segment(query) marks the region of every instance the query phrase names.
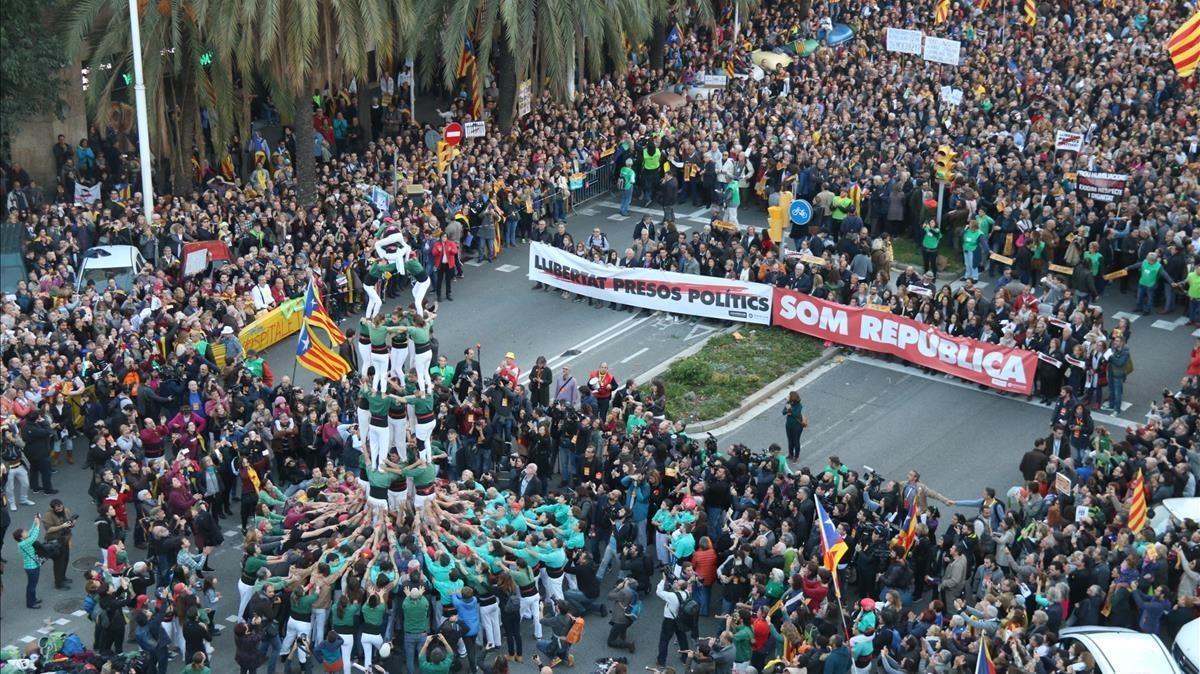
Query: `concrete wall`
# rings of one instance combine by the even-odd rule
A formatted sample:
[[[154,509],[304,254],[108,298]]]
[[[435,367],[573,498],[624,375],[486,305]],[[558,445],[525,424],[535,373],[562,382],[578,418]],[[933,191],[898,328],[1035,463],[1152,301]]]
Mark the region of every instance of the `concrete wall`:
[[[62,90],[64,119],[60,120],[53,112],[29,118],[21,123],[16,135],[10,139],[10,147],[13,161],[21,164],[36,183],[49,193],[53,192],[57,177],[52,148],[59,134],[63,134],[70,145],[75,147],[80,139],[86,136],[87,129],[86,108],[81,87],[78,68],[61,70],[61,76],[67,80]]]

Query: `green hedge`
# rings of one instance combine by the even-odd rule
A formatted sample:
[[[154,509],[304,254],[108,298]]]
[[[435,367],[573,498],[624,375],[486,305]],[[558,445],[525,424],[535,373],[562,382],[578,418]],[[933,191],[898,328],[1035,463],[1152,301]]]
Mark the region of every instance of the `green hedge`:
[[[823,351],[823,344],[818,340],[779,328],[739,328],[743,340],[736,340],[729,334],[721,334],[713,338],[696,354],[672,363],[663,377],[667,396],[667,415],[669,419],[691,422],[712,420],[738,407],[745,398],[779,377],[811,361]]]

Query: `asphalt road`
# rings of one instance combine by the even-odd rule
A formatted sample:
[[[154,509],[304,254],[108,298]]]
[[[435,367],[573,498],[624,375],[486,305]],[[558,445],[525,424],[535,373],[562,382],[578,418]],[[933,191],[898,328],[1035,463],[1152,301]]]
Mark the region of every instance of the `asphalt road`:
[[[1007,487],[1017,479],[1016,462],[1034,438],[1047,433],[1048,408],[871,358],[854,357],[821,369],[801,388],[811,425],[803,438],[803,463],[819,468],[832,452],[857,469],[866,463],[887,476],[901,477],[909,467],[918,469],[928,483],[951,497],[975,497],[983,486]],[[442,352],[456,360],[464,348],[481,342],[483,366],[494,367],[507,350],[515,351],[524,371],[542,354],[555,366],[570,364],[577,373],[607,361],[619,379],[644,373],[721,326],[654,314],[617,311],[564,300],[557,293],[534,291],[526,278],[527,248],[503,252],[495,264],[467,265],[465,279],[456,285],[455,302],[443,304],[436,329]],[[1163,387],[1177,385],[1193,340],[1190,327],[1148,315],[1135,320],[1131,344],[1137,368],[1126,386],[1128,406],[1116,423],[1140,420]],[[0,597],[0,644],[25,644],[51,629],[78,630],[89,645],[92,627],[81,612],[82,582],[76,581],[74,591],[55,591],[46,568],[39,589],[45,606],[36,612],[23,610],[24,579],[13,542],[4,543],[4,554],[10,561],[6,589]],[[96,561],[93,509],[86,494],[87,474],[77,466],[63,466],[54,477],[60,496],[82,518],[72,554],[75,577]],[[756,448],[784,440],[776,398],[716,432],[723,445],[739,441]],[[614,200],[590,203],[570,219],[569,230],[579,238],[601,225],[615,246],[625,246],[641,213],[619,221]],[[216,614],[225,626],[236,607],[236,579],[240,563],[235,522],[226,519],[227,543],[211,559],[225,595]],[[630,632],[639,648],[630,661],[636,670],[653,662],[661,614],[661,602],[651,596],[639,625]],[[606,621],[592,616],[577,654],[577,670],[608,653],[604,643]],[[276,374],[290,374],[294,344],[287,340],[268,351],[268,357]],[[228,632],[218,638],[213,672],[233,671],[232,640]],[[1102,301],[1109,314],[1130,309],[1134,298],[1113,293]],[[23,507],[13,514],[13,526],[28,526],[35,508]],[[678,209],[684,226],[702,227],[702,214]],[[526,664],[513,666],[516,671],[535,671],[528,656],[534,647],[526,629]],[[301,368],[296,377],[299,386],[311,384],[312,376]],[[45,511],[47,497],[35,494],[36,511]],[[746,213],[751,225],[763,223],[762,213]]]

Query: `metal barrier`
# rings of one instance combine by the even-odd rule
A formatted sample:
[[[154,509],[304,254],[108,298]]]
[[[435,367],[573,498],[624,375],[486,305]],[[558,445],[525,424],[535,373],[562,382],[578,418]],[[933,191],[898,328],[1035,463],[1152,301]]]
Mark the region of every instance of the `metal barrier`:
[[[575,207],[607,194],[613,190],[615,185],[615,165],[610,161],[587,171],[584,175],[582,187],[571,190],[571,206]]]

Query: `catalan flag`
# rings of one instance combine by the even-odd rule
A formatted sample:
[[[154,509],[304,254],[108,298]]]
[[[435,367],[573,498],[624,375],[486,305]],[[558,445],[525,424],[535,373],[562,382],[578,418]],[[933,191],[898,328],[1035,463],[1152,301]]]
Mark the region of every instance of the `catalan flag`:
[[[950,11],[950,0],[937,0],[935,7],[934,18],[935,25],[940,25],[948,20]]]
[[[471,68],[475,63],[475,53],[473,44],[469,36],[465,36],[462,50],[460,54],[460,58],[456,70],[456,77],[460,78],[464,77],[469,73]]]
[[[907,517],[902,530],[895,540],[896,545],[901,546],[906,556],[915,541],[917,535],[916,528],[918,522],[917,511],[917,501],[914,497],[911,501],[908,512]]]
[[[986,633],[980,639],[978,656],[975,670],[975,674],[996,674],[997,670],[988,648]]]
[[[1037,25],[1038,21],[1038,17],[1036,0],[1024,0],[1024,21],[1028,26],[1033,27]]]
[[[851,200],[856,214],[861,216],[861,205],[863,198],[863,190],[856,181],[848,188],[847,195]]]
[[[131,200],[132,192],[130,183],[126,182],[122,182],[115,185],[113,188],[118,194],[117,202],[123,204]]]
[[[735,69],[734,64],[732,60],[727,60],[724,65],[724,69],[727,76],[732,79],[735,74]]]
[[[842,536],[830,518],[819,500],[815,500],[821,538],[821,547],[824,567],[832,574],[836,592],[840,596],[837,570],[838,564],[843,555],[847,552],[848,548]]]
[[[991,3],[991,0],[977,0],[975,4],[980,11],[984,11],[988,9]]]
[[[351,369],[344,359],[314,338],[310,332],[308,324],[305,322],[301,324],[297,346],[297,353],[296,357],[299,364],[318,375],[337,381],[342,379]]]
[[[1139,469],[1137,474],[1131,485],[1132,497],[1128,519],[1128,525],[1131,530],[1136,533],[1141,531],[1146,525],[1147,519],[1147,512],[1146,493],[1142,471]]]
[[[332,345],[340,345],[346,341],[346,337],[332,318],[324,306],[320,293],[311,277],[305,294],[304,311],[304,321],[312,326],[322,328],[329,336]]]
[[[464,44],[456,70],[457,77],[462,78],[470,75],[470,88],[471,114],[473,118],[478,119],[482,118],[483,106],[479,83],[478,66],[475,47],[469,36],[464,36]]]
[[[669,30],[666,36],[665,43],[669,45],[682,43],[683,39],[683,34],[679,25],[678,21],[675,21]]]
[[[1195,73],[1200,62],[1200,10],[1194,14],[1177,29],[1167,43],[1166,47],[1178,75],[1181,79],[1189,77]]]

